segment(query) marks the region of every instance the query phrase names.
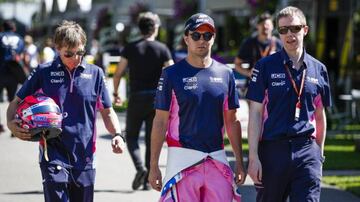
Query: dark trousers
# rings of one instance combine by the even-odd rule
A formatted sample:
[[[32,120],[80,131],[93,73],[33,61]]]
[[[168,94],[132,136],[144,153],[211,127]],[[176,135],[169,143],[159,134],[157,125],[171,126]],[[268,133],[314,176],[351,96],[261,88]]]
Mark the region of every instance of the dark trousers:
[[[7,93],[8,100],[9,102],[13,100],[15,96],[17,89],[18,83],[12,76],[12,75],[0,75],[0,93],[2,97],[3,95],[2,93],[4,88],[6,89]],[[1,74],[1,71],[0,73]]]
[[[69,183],[44,182],[43,185],[44,192],[45,202],[93,202],[94,192],[94,185],[90,185],[85,187],[75,185],[73,182]]]
[[[153,92],[148,94],[131,94],[129,100],[127,112],[126,125],[126,135],[127,147],[135,167],[137,171],[144,170],[143,164],[140,151],[139,144],[139,140],[138,142],[140,130],[143,122],[145,122],[145,143],[146,147],[145,158],[145,166],[149,171],[150,167],[150,144],[151,134],[153,119],[155,115],[154,104],[154,96]]]
[[[299,137],[285,140],[263,141],[260,142],[258,151],[260,160],[262,165],[262,185],[255,185],[257,192],[257,202],[285,202],[289,196],[290,202],[316,202],[320,201],[320,186],[322,174],[322,165],[323,159],[321,155],[320,147],[316,143],[314,139],[307,137]]]
[[[94,194],[94,180],[96,172],[95,170],[91,170],[79,171],[58,166],[54,165],[47,164],[47,165],[40,165],[43,181],[43,186],[44,196],[45,202],[93,202]]]

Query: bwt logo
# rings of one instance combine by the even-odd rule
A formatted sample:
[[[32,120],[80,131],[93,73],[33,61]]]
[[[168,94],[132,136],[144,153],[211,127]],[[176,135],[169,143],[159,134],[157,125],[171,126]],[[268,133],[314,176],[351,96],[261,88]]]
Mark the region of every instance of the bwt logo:
[[[57,76],[64,76],[64,71],[58,71],[56,72],[50,72],[50,76],[54,77]]]
[[[196,23],[203,22],[209,22],[209,20],[205,18],[200,18],[196,20]]]
[[[273,73],[275,74],[271,74],[271,79],[276,79],[281,78],[281,79],[285,78],[285,73]]]
[[[197,77],[186,77],[188,78],[184,78],[182,79],[183,83],[193,82],[197,82]]]

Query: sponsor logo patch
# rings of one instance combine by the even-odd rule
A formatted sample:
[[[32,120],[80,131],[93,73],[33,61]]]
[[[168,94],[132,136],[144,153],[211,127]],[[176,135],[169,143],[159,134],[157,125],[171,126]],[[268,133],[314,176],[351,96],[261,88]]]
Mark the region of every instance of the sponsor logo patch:
[[[86,79],[92,79],[92,74],[81,73],[80,76],[81,78]]]
[[[51,79],[50,82],[53,83],[64,83],[64,78],[59,78],[61,79]]]
[[[308,82],[313,83],[317,85],[319,84],[319,83],[318,79],[311,77],[307,76],[306,79]]]
[[[278,86],[284,86],[285,85],[285,81],[282,81],[278,82],[272,82],[271,85],[275,87]]]
[[[50,76],[53,77],[57,77],[64,76],[64,71],[57,71],[55,72],[50,72]]]
[[[271,74],[271,79],[281,79],[285,78],[285,73],[275,73]]]
[[[215,83],[223,83],[223,79],[219,77],[208,77],[210,78],[210,82]]]
[[[198,88],[197,81],[197,77],[185,77],[187,78],[183,78],[182,80],[184,84],[184,90],[193,90]]]

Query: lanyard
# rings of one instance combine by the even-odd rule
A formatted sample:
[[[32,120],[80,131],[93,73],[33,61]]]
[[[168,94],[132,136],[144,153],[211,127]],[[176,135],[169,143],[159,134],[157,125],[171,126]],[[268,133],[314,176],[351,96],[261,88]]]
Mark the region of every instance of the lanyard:
[[[297,96],[297,101],[295,111],[295,120],[298,121],[300,116],[301,103],[300,98],[303,91],[305,80],[306,73],[306,69],[303,70],[303,72],[301,82],[300,89],[297,88],[295,81],[292,76],[288,66],[285,62],[284,65],[284,66],[287,71],[288,76],[296,93],[298,97]]]
[[[272,37],[270,44],[267,46],[266,47],[263,51],[262,49],[258,44],[258,48],[261,58],[265,57],[271,54],[269,53],[272,51],[274,51],[275,43],[274,39]]]

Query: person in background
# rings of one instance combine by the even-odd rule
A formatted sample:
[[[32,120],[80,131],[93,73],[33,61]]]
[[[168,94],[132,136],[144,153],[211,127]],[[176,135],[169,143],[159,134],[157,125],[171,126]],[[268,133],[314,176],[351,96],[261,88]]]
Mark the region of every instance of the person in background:
[[[83,59],[85,53],[86,35],[80,25],[72,21],[64,21],[55,29],[54,40],[58,54],[54,61],[42,64],[31,73],[27,80],[9,105],[7,112],[7,124],[12,133],[21,140],[31,140],[31,135],[28,129],[19,126],[20,121],[14,117],[21,100],[30,95],[40,92],[52,98],[60,108],[63,115],[62,126],[62,132],[59,137],[40,141],[39,147],[40,157],[40,167],[42,178],[44,197],[46,202],[68,201],[73,202],[93,202],[95,175],[96,127],[95,123],[97,111],[100,111],[106,128],[112,135],[111,145],[114,153],[122,153],[125,146],[124,140],[117,116],[112,107],[111,99],[106,86],[104,72],[97,66],[89,64]]]
[[[41,53],[41,62],[44,63],[52,62],[56,56],[56,53],[54,49],[53,44],[52,38],[48,37],[48,39],[47,37],[44,43],[44,46]]]
[[[33,43],[33,38],[29,35],[27,35],[24,37],[25,45],[24,64],[28,71],[30,72],[34,69],[39,65],[39,59],[40,59],[38,50],[37,46]]]
[[[326,118],[324,109],[332,104],[327,70],[325,66],[306,52],[304,46],[304,38],[309,31],[304,14],[299,8],[289,6],[278,12],[276,19],[277,27],[284,49],[260,60],[255,65],[246,97],[250,102],[248,133],[249,149],[249,160],[248,173],[254,182],[257,193],[257,202],[285,202],[289,196],[291,202],[309,202],[320,201],[320,188],[322,173],[322,165],[324,161],[324,144],[326,133]]]
[[[8,100],[9,101],[13,100],[19,83],[23,83],[26,78],[25,70],[24,72],[23,67],[22,63],[24,55],[24,47],[25,49],[24,41],[22,37],[16,33],[16,27],[14,22],[8,20],[3,22],[3,32],[0,33],[0,86],[1,98],[2,96],[2,92],[5,87],[7,92]]]
[[[151,163],[149,181],[154,190],[161,191],[161,201],[203,201],[222,202],[235,200],[240,202],[240,197],[234,190],[234,175],[226,159],[223,137],[225,127],[233,150],[235,159],[235,184],[242,184],[246,176],[243,164],[241,130],[240,122],[236,116],[236,111],[239,106],[238,94],[235,89],[234,75],[231,69],[211,58],[211,49],[214,43],[216,31],[213,19],[205,14],[199,13],[193,15],[186,21],[183,38],[187,46],[187,54],[186,58],[171,66],[164,69],[158,84],[155,105],[156,110],[151,137]],[[168,145],[168,150],[166,174],[163,183],[161,172],[159,168],[159,157],[165,139]]]
[[[132,183],[132,189],[137,190],[142,184],[144,190],[148,190],[148,183],[147,178],[150,165],[150,138],[153,120],[155,113],[153,106],[157,83],[160,77],[163,68],[173,64],[170,52],[166,45],[156,40],[160,24],[160,20],[157,14],[150,12],[140,13],[138,20],[138,26],[142,35],[142,38],[125,46],[120,55],[121,59],[119,63],[113,78],[114,90],[114,98],[116,104],[122,104],[122,101],[118,95],[118,89],[121,78],[126,68],[129,67],[129,72],[130,92],[126,120],[126,134],[127,146],[133,162],[137,171],[134,179]],[[140,150],[138,140],[141,127],[143,122],[145,122],[145,142],[146,146],[145,159],[145,169],[140,154]]]
[[[273,35],[273,28],[274,28],[271,15],[268,13],[264,13],[256,17],[256,27],[257,31],[255,35],[245,39],[242,43],[239,50],[237,55],[234,60],[235,67],[236,71],[247,78],[251,77],[253,67],[258,60],[264,57],[274,53],[280,50],[282,46],[281,42],[278,38]]]
[[[0,102],[3,102],[4,100],[3,90],[6,89],[7,93],[7,98],[10,102],[14,97],[19,83],[22,83],[26,78],[25,72],[21,63],[23,57],[24,47],[24,41],[22,37],[16,33],[16,26],[14,22],[10,20],[5,20],[2,25],[2,31],[0,34]],[[1,122],[1,117],[0,119],[0,133],[5,131],[4,127]]]

